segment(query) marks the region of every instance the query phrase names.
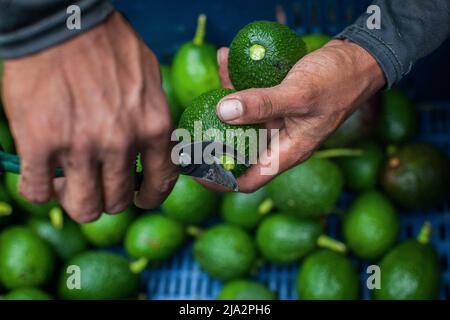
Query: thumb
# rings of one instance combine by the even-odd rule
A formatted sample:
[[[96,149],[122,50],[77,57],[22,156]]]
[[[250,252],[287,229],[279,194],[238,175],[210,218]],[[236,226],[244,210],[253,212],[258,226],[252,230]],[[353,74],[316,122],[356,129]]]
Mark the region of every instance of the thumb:
[[[268,121],[286,116],[293,113],[296,99],[280,85],[271,88],[255,89],[250,89],[237,92],[224,97],[218,104],[216,110],[218,117],[223,121],[232,124],[240,124],[263,123]]]

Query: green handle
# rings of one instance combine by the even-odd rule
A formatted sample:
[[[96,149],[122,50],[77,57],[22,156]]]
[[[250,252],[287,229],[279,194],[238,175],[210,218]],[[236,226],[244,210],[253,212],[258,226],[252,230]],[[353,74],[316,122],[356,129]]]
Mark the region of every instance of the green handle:
[[[6,152],[0,151],[0,167],[3,171],[8,172],[19,174],[20,174],[20,158],[18,155],[12,154]],[[64,176],[64,172],[62,168],[57,168],[55,172],[55,177],[62,177]]]

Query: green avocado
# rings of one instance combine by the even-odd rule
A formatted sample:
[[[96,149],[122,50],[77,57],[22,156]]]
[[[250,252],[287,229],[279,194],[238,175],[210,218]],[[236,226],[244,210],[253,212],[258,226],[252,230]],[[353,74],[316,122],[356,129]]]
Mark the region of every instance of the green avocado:
[[[121,244],[125,236],[128,227],[134,219],[135,214],[132,208],[128,208],[122,212],[115,214],[109,214],[103,213],[99,219],[93,222],[80,225],[82,232],[88,241],[95,246],[102,247],[112,246]]]
[[[165,215],[178,221],[185,224],[199,224],[211,217],[218,202],[218,194],[205,188],[192,178],[188,176],[180,175],[172,191],[163,203],[162,208]]]
[[[14,209],[11,203],[11,199],[7,191],[6,191],[3,183],[0,183],[0,229],[5,226],[9,225],[13,222],[15,217],[14,213]]]
[[[54,257],[51,250],[45,241],[41,239],[30,229],[22,226],[12,226],[2,231],[0,235],[0,282],[5,288],[10,289],[25,287],[39,287],[47,284],[52,276],[55,265]]]
[[[301,300],[354,300],[358,298],[359,292],[359,276],[351,261],[345,256],[327,249],[320,249],[307,256],[301,266],[297,278],[297,292]]]
[[[183,113],[180,120],[179,128],[188,130],[191,136],[191,141],[215,141],[224,142],[233,147],[248,160],[252,159],[252,154],[257,155],[258,138],[260,125],[232,125],[222,122],[218,117],[216,113],[216,107],[219,101],[224,97],[235,92],[235,90],[223,88],[205,93],[191,101]],[[236,176],[238,176],[245,172],[247,168],[244,164],[235,163],[228,163],[230,171]],[[249,139],[249,137],[254,137],[254,139]]]
[[[418,122],[418,115],[414,104],[399,90],[394,89],[383,93],[383,103],[382,110],[379,121],[378,130],[379,135],[384,142],[394,144],[404,143],[410,141],[417,132]]]
[[[131,224],[126,234],[124,245],[127,252],[132,258],[144,258],[148,261],[161,261],[170,258],[183,244],[185,240],[185,231],[183,225],[173,219],[160,214],[147,214],[140,217]]]
[[[382,175],[381,183],[388,196],[401,206],[412,209],[425,209],[437,206],[445,200],[449,190],[450,180],[449,166],[450,162],[446,155],[434,146],[426,143],[414,143],[402,146],[387,159]]]
[[[280,84],[287,74],[297,61],[301,59],[306,53],[306,47],[301,37],[288,27],[275,22],[265,21],[256,21],[247,25],[239,31],[231,43],[228,58],[228,68],[231,81],[236,90],[241,90],[251,88],[260,88],[271,87]]]
[[[316,247],[317,241],[323,230],[321,223],[315,219],[307,218],[299,218],[283,213],[276,213],[265,218],[258,227],[256,233],[256,243],[259,251],[266,260],[272,263],[281,264],[287,264],[297,262]]]
[[[50,246],[59,258],[65,261],[66,260],[83,251],[87,248],[87,242],[80,229],[79,225],[68,219],[64,220],[61,229],[55,226],[47,219],[32,217],[27,222],[28,227]]]
[[[388,252],[383,258],[379,264],[381,272],[381,288],[372,291],[374,298],[378,300],[424,300],[437,299],[439,294],[440,278],[440,264],[438,255],[432,245],[428,243],[428,235],[421,234],[417,240],[412,239],[402,242]]]
[[[167,65],[162,65],[160,66],[162,81],[162,86],[163,90],[166,95],[173,123],[177,125],[182,112],[182,108],[179,102],[177,97],[176,97],[173,85],[171,66]]]
[[[341,170],[336,164],[327,159],[317,158],[313,157],[281,174],[268,184],[268,189],[269,195],[273,200],[276,208],[284,212],[290,212],[299,217],[315,217],[328,214],[334,209],[336,202],[342,191],[344,180]]]
[[[276,294],[270,290],[262,284],[254,281],[248,280],[233,280],[225,284],[219,293],[217,300],[276,300]]]
[[[349,248],[359,257],[364,259],[373,261],[381,256],[394,245],[397,240],[400,229],[400,219],[394,207],[386,196],[376,191],[371,191],[361,195],[353,201],[343,221],[343,234]]]
[[[19,193],[17,188],[18,186],[20,175],[13,173],[7,172],[4,174],[5,178],[5,185],[10,195],[18,206],[22,210],[32,215],[43,217],[48,217],[49,213],[52,208],[58,207],[58,203],[54,200],[50,200],[50,201],[44,204],[36,204],[32,203],[27,200]]]
[[[47,293],[41,290],[41,289],[29,287],[23,287],[25,288],[20,288],[12,290],[2,297],[0,297],[0,301],[3,297],[3,299],[8,300],[52,300],[53,298]]]
[[[270,212],[273,206],[273,201],[268,197],[266,188],[264,187],[255,192],[247,194],[248,193],[225,193],[220,210],[221,216],[224,221],[225,222],[239,226],[248,230],[252,230],[256,227],[266,214]]]
[[[182,107],[186,107],[192,99],[206,92],[220,88],[220,82],[218,73],[217,56],[217,49],[212,45],[204,42],[206,17],[200,14],[196,34],[193,40],[182,45],[176,54],[173,61],[172,68],[172,82],[176,96]]]
[[[249,274],[255,264],[256,258],[256,250],[254,242],[250,235],[241,228],[228,224],[218,224],[204,231],[196,240],[194,246],[194,256],[197,262],[199,263],[203,270],[213,277],[224,281],[241,278]]]
[[[70,259],[66,265],[61,271],[58,288],[58,294],[60,298],[71,300],[113,300],[130,298],[137,293],[139,276],[131,272],[129,262],[122,256],[108,252],[96,251],[86,251]],[[79,278],[76,276],[79,271]]]
[[[305,44],[308,52],[309,53],[316,50],[321,48],[328,42],[333,39],[330,36],[322,33],[314,33],[310,34],[306,34],[301,37]]]
[[[372,142],[365,142],[355,146],[356,149],[361,149],[363,153],[361,156],[347,157],[343,157],[336,159],[336,161],[342,170],[346,185],[352,190],[358,192],[367,191],[373,189],[377,186],[384,159],[384,153],[382,147]]]

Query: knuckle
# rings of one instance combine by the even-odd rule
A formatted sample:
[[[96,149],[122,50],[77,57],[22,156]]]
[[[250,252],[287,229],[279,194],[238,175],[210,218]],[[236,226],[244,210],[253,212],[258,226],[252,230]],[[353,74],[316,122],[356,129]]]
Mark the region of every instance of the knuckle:
[[[146,128],[145,132],[145,136],[148,136],[149,138],[157,140],[162,139],[166,139],[170,136],[171,124],[170,120],[167,116],[163,118],[158,121],[154,122]]]

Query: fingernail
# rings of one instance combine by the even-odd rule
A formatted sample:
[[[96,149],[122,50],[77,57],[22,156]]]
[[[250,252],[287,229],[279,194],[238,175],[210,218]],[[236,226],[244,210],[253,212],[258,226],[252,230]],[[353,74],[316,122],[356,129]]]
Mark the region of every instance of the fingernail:
[[[243,106],[241,102],[239,100],[235,99],[228,99],[230,100],[225,100],[219,104],[219,116],[222,120],[227,121],[235,120],[236,119],[243,115]]]
[[[217,64],[220,65],[221,61],[221,54],[222,50],[218,49],[220,50],[217,50]]]

